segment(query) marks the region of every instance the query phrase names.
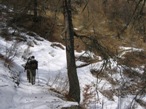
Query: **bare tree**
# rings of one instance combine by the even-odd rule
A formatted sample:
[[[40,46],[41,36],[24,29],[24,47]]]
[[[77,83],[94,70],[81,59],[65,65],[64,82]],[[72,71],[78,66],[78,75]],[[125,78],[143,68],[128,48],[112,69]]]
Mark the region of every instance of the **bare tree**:
[[[63,1],[64,7],[63,5],[64,9],[64,16],[66,29],[65,34],[66,49],[67,63],[67,67],[69,82],[70,87],[69,88],[69,92],[68,97],[72,100],[77,101],[79,104],[80,100],[80,90],[79,81],[77,76],[77,72],[75,62],[74,47],[74,34],[72,20],[71,5],[71,0],[65,0]]]

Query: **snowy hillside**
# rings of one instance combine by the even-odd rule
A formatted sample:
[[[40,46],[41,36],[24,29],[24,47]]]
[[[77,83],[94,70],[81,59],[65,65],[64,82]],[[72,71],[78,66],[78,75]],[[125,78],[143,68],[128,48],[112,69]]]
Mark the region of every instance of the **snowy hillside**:
[[[37,41],[38,45],[34,45],[34,47],[30,47],[29,51],[30,55],[35,55],[37,60],[39,61],[39,70],[38,68],[37,74],[36,85],[32,86],[33,85],[29,84],[26,78],[26,72],[25,72],[23,67],[21,66],[27,61],[22,58],[24,54],[28,56],[28,55],[24,53],[26,49],[28,50],[26,45],[22,43],[18,46],[12,49],[15,51],[14,49],[18,49],[19,53],[19,55],[13,58],[13,63],[9,65],[9,68],[5,63],[5,67],[4,64],[4,60],[1,60],[0,63],[1,68],[0,75],[0,104],[1,109],[51,109],[55,109],[72,105],[77,105],[77,103],[68,102],[64,100],[61,99],[65,98],[60,95],[49,90],[49,88],[53,87],[60,87],[56,84],[63,76],[65,80],[66,79],[65,66],[66,68],[65,62],[65,58],[61,58],[59,57],[64,57],[65,51],[60,49],[55,49],[50,46],[51,43],[46,41]],[[13,42],[6,42],[1,38],[0,43],[1,41],[1,53],[5,56],[7,56],[6,52],[6,48],[11,49],[8,47],[11,47]],[[59,74],[61,74],[57,81],[56,82],[55,80]],[[17,87],[17,81],[21,83]],[[61,97],[56,97],[59,96]]]
[[[81,67],[77,67],[77,72],[81,89],[81,99],[80,104],[66,100],[65,96],[68,92],[69,85],[68,83],[65,46],[57,42],[50,42],[42,38],[35,33],[29,31],[22,28],[15,28],[8,26],[5,22],[5,18],[0,21],[0,74],[0,109],[63,109],[67,107],[74,107],[80,105],[80,107],[84,107],[86,109],[146,109],[146,99],[144,83],[145,79],[143,76],[144,74],[144,65],[131,68],[125,65],[119,64],[116,58],[114,59],[109,59],[106,65],[100,56],[96,56],[92,53],[85,51],[79,52],[75,52],[76,60],[76,65]],[[28,82],[26,76],[26,72],[23,67],[26,62],[27,57],[34,55],[38,61],[38,68],[36,78],[36,84],[32,85]],[[118,49],[122,51],[118,54],[117,58],[124,59],[125,54],[131,52],[140,52],[144,50],[139,48],[126,47],[122,47]],[[94,63],[88,65],[88,64],[79,58],[81,55],[84,59],[89,57],[98,60]],[[102,67],[105,71],[101,72]],[[87,66],[81,66],[85,64]],[[126,71],[126,73],[123,72]]]
[[[0,103],[1,109],[60,109],[63,107],[68,107],[72,105],[78,105],[77,103],[73,102],[66,101],[62,94],[67,93],[68,85],[66,65],[66,60],[65,47],[58,43],[52,43],[43,39],[36,35],[37,36],[33,37],[26,34],[28,33],[22,32],[20,36],[27,40],[16,43],[16,40],[8,41],[0,37],[0,42],[1,46],[0,51],[1,57],[0,64],[1,68],[0,75]],[[124,109],[130,106],[132,101],[135,96],[129,95],[123,98],[116,95],[110,96],[110,93],[103,93],[105,89],[113,90],[114,86],[108,81],[104,79],[97,79],[91,74],[90,69],[101,69],[103,61],[100,61],[96,63],[85,67],[77,68],[78,75],[81,89],[81,105],[93,109],[99,109],[103,108],[104,109],[108,108],[113,109]],[[35,86],[28,83],[26,77],[26,73],[24,70],[23,65],[25,64],[27,56],[28,57],[32,55],[35,56],[39,63],[39,67],[37,73],[36,82]],[[111,76],[122,84],[122,78],[120,73],[116,73]],[[116,61],[110,60],[111,62],[110,67],[113,69],[117,69],[117,72],[121,69],[117,67]],[[5,56],[13,61],[13,63],[6,62],[6,64],[3,56]],[[77,60],[77,66],[83,64],[83,62]],[[76,57],[78,57],[85,52],[79,53],[76,52]],[[13,33],[13,29],[9,27],[9,34]],[[144,109],[140,105],[136,105],[138,109]],[[20,82],[19,86],[17,86],[17,82]],[[141,49],[133,49],[136,51]],[[142,99],[146,99],[144,95]],[[117,88],[122,86],[116,86]],[[57,46],[58,44],[61,48]],[[128,49],[127,47],[123,49]],[[119,55],[122,56],[123,54]],[[143,73],[143,71],[140,72]]]

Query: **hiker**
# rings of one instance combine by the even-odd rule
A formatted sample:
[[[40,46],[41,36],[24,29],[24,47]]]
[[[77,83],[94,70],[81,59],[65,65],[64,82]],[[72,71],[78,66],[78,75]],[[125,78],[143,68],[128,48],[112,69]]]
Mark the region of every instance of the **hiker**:
[[[30,65],[29,65],[31,58],[30,56],[27,60],[26,65],[25,63],[25,68],[27,75],[27,79],[29,82],[30,84],[30,72],[29,68],[30,70]]]
[[[25,70],[27,70],[27,78],[30,84],[31,83],[32,85],[35,84],[36,71],[38,68],[38,61],[34,59],[36,58],[34,56],[30,56],[32,57],[28,58],[27,62],[25,66]]]
[[[144,76],[146,76],[146,64],[144,67]]]
[[[144,72],[146,75],[146,64],[144,67]]]
[[[144,67],[143,72],[144,70],[142,77],[142,78],[146,83],[146,65],[144,65]]]

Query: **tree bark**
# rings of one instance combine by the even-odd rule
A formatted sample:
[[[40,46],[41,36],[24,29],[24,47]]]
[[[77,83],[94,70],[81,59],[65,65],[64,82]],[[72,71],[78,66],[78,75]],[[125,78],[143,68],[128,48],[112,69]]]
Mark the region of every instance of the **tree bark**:
[[[37,13],[38,1],[36,0],[34,0],[34,10],[33,8],[34,16],[33,21],[36,22],[37,22],[38,12]]]
[[[75,62],[74,47],[74,34],[72,21],[71,6],[71,0],[64,0],[64,14],[65,20],[66,30],[65,35],[66,49],[67,65],[67,69],[69,81],[70,88],[69,86],[69,92],[68,97],[75,101],[77,101],[79,104],[80,100],[80,89],[79,82],[77,74],[76,66]]]

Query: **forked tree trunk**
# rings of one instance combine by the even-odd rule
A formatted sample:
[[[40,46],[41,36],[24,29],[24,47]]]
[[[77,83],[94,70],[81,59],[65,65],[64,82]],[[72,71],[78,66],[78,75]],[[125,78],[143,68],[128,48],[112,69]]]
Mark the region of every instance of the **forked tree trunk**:
[[[69,81],[69,92],[68,96],[73,100],[78,102],[79,104],[80,100],[80,89],[79,82],[77,74],[76,66],[75,62],[74,47],[74,37],[73,26],[72,21],[71,6],[71,0],[64,0],[64,13],[65,21],[66,29],[67,29],[65,33],[66,46],[66,50],[67,64],[67,69]]]

